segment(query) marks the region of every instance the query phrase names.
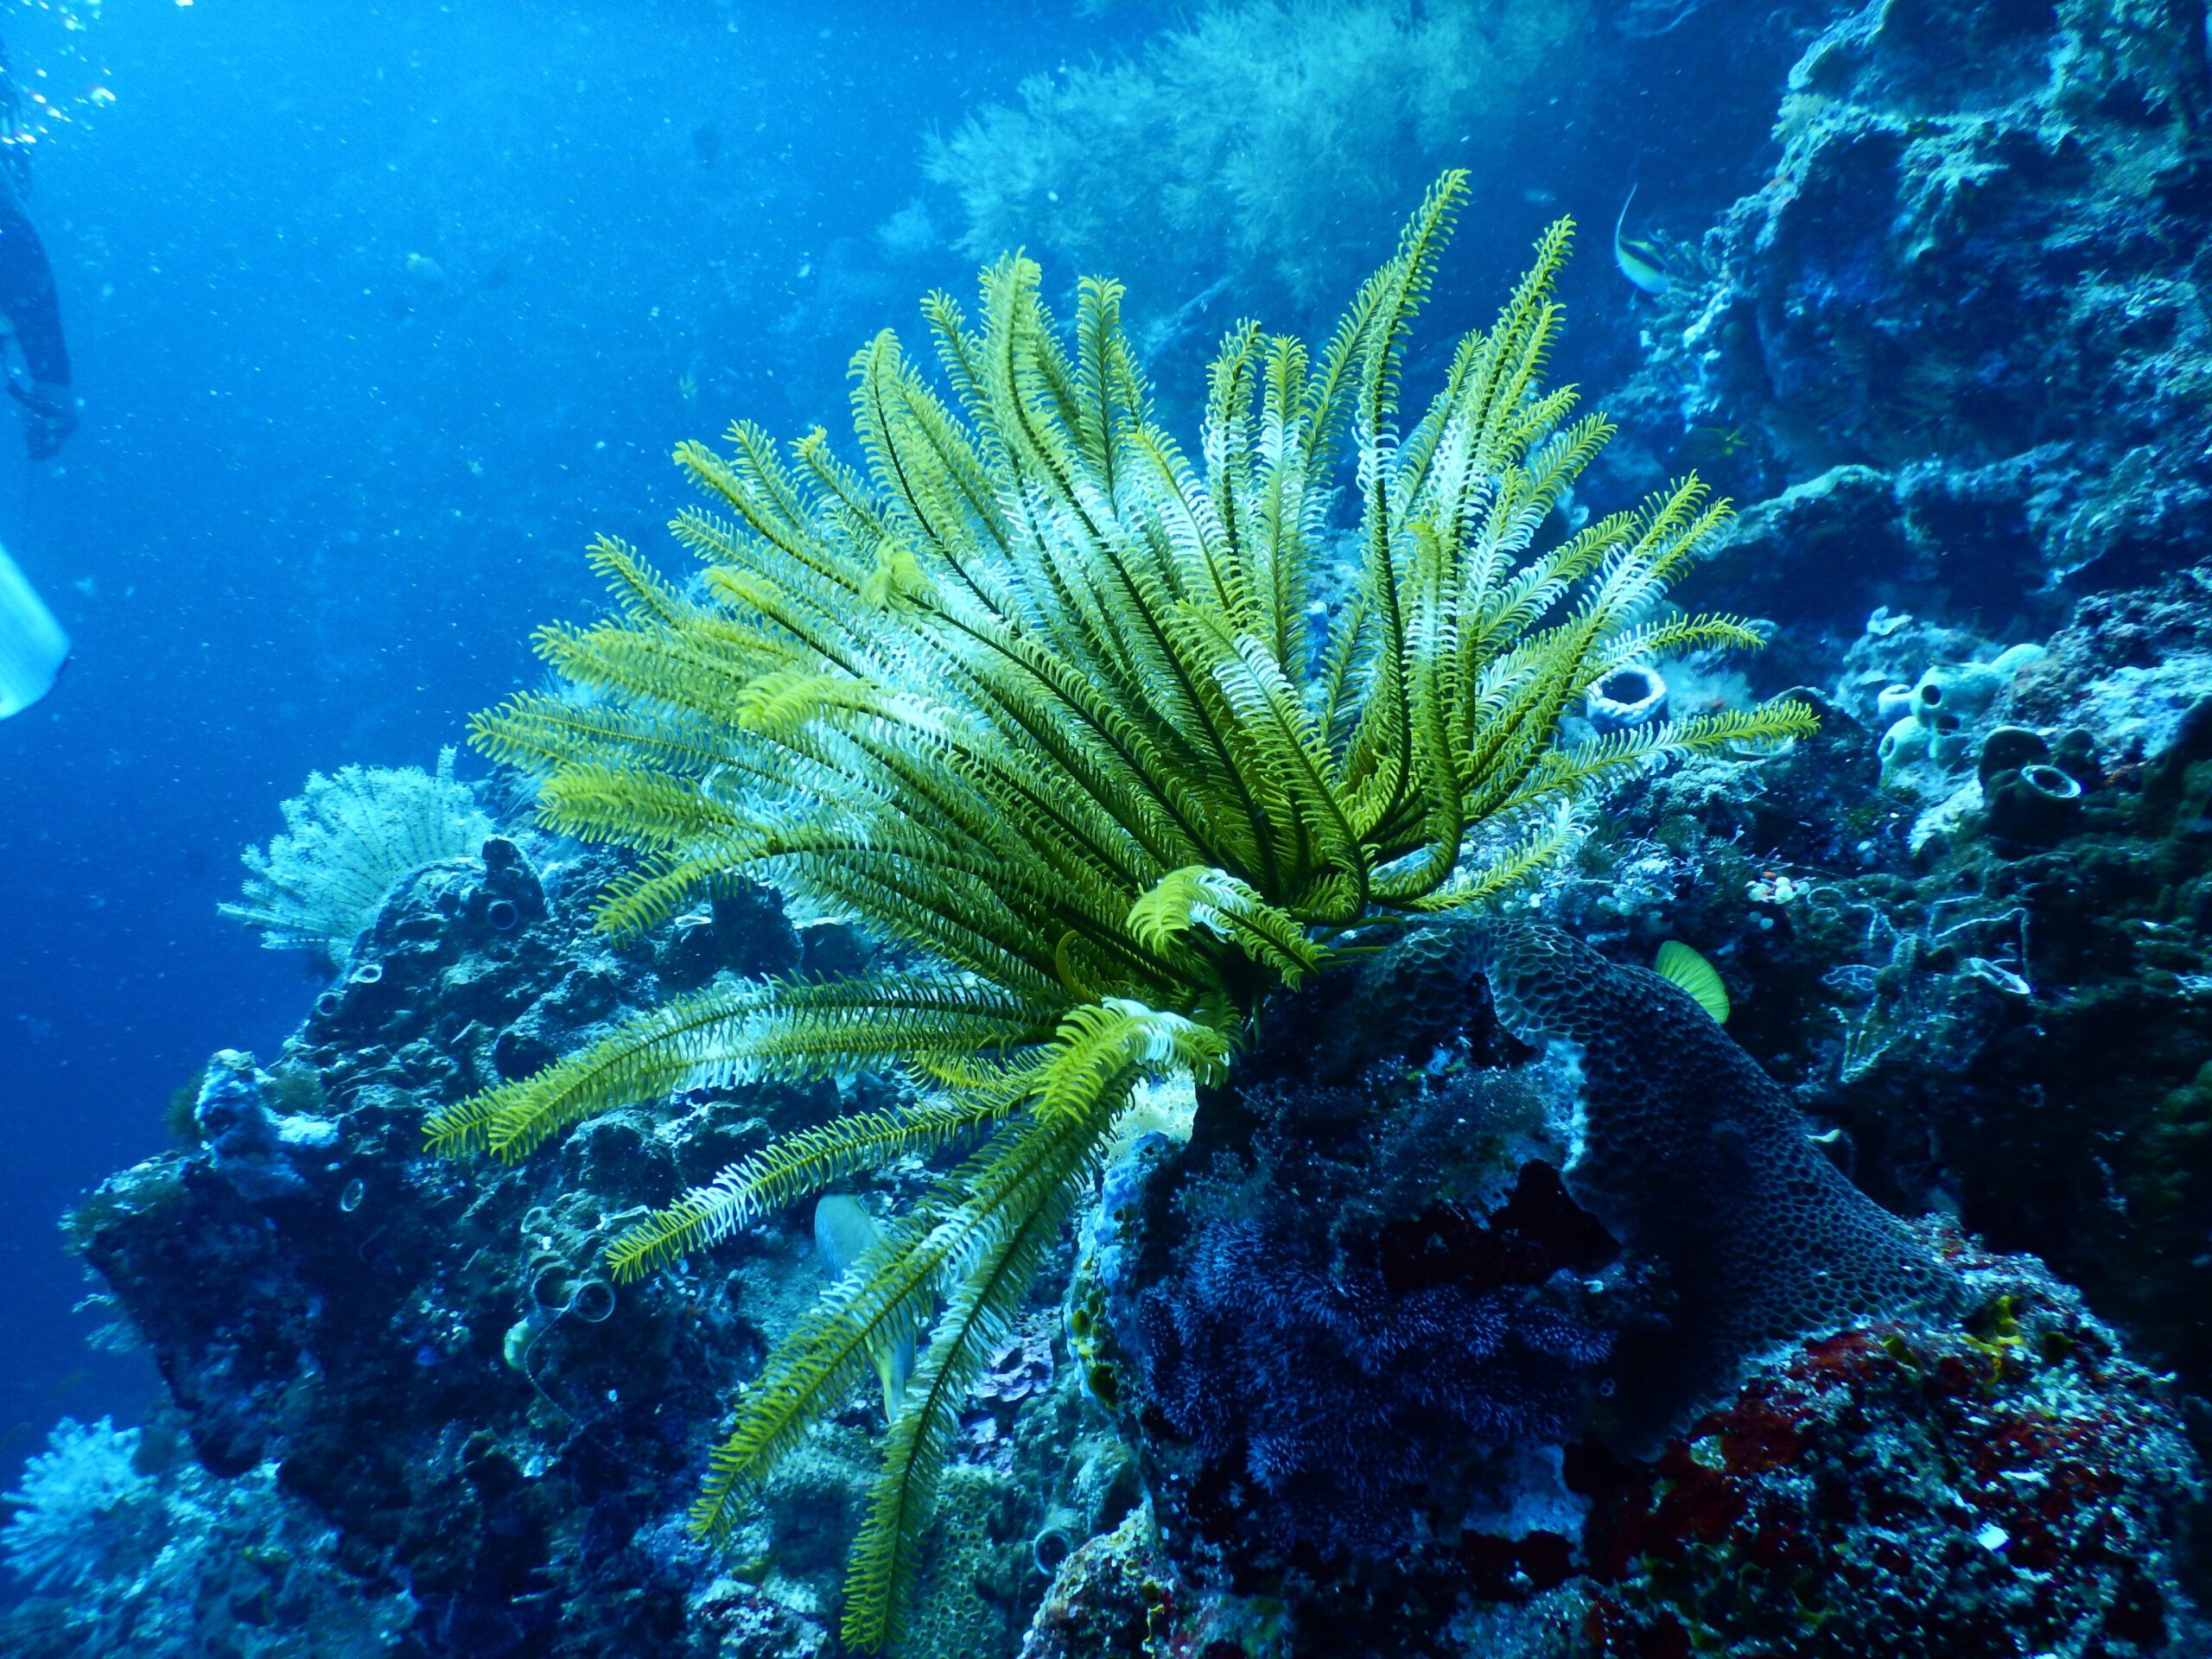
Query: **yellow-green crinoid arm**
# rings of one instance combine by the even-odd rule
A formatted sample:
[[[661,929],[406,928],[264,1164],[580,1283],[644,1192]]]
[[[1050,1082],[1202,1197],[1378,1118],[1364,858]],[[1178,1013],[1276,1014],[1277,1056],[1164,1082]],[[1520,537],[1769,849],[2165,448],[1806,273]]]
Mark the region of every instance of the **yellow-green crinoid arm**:
[[[766,988],[745,984],[700,991],[641,1014],[588,1047],[529,1077],[501,1084],[435,1115],[425,1128],[429,1149],[450,1155],[488,1152],[511,1162],[526,1154],[547,1139],[601,1111],[659,1096],[700,1077],[728,1078],[743,1057],[742,1030]]]
[[[607,1249],[608,1268],[617,1279],[626,1282],[721,1241],[738,1228],[848,1176],[879,1169],[905,1156],[929,1155],[1001,1120],[1014,1103],[1003,1098],[952,1098],[927,1100],[887,1110],[848,1114],[779,1138],[759,1154],[731,1165],[619,1236]]]
[[[511,1161],[593,1115],[684,1088],[723,1086],[742,1074],[800,1078],[851,1072],[871,1064],[893,1065],[1040,1039],[1057,1012],[1050,1006],[968,976],[918,969],[905,974],[826,982],[744,982],[709,988],[635,1017],[588,1048],[527,1077],[500,1084],[435,1116],[426,1128],[430,1149],[453,1154],[486,1151]]]

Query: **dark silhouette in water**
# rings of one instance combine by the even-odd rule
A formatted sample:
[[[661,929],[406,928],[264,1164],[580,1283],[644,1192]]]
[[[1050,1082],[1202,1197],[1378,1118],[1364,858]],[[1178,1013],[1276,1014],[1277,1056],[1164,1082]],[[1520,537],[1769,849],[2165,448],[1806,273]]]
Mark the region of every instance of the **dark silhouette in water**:
[[[0,168],[0,317],[13,334],[31,383],[27,387],[9,372],[7,388],[22,407],[28,452],[34,461],[53,456],[78,423],[70,388],[70,369],[51,264],[20,200],[28,174],[20,145],[10,143],[2,151],[7,163]],[[0,719],[37,702],[50,690],[66,665],[70,648],[66,633],[5,550],[0,550]],[[10,141],[20,130],[12,76],[0,46],[0,113]]]
[[[28,453],[35,461],[55,454],[77,426],[69,357],[60,321],[56,284],[48,255],[22,201],[28,185],[28,172],[21,146],[10,144],[8,166],[0,168],[0,312],[13,335],[29,384],[10,372],[8,390],[22,407]],[[20,130],[15,85],[3,48],[0,46],[0,118],[5,118],[10,137]]]

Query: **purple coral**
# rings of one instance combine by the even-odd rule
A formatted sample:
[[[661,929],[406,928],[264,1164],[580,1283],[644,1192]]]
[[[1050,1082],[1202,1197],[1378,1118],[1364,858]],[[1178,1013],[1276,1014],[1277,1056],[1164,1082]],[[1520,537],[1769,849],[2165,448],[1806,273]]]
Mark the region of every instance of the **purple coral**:
[[[1382,1556],[1409,1542],[1408,1510],[1431,1476],[1488,1450],[1558,1440],[1579,1416],[1588,1382],[1608,1354],[1608,1339],[1536,1301],[1526,1287],[1480,1287],[1463,1282],[1393,1283],[1392,1263],[1371,1248],[1331,1250],[1320,1230],[1281,1213],[1215,1219],[1196,1239],[1186,1278],[1147,1294],[1142,1308],[1148,1395],[1162,1419],[1193,1445],[1218,1476],[1254,1487],[1248,1497],[1281,1544]]]

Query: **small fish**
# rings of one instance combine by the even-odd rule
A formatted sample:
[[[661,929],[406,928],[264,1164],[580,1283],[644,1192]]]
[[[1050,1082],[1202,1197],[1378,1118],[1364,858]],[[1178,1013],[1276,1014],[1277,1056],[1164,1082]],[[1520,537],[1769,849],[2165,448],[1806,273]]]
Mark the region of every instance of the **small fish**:
[[[2032,995],[2032,985],[2020,974],[1987,958],[1971,955],[1964,960],[1962,966],[1967,976],[1981,981],[2005,995],[2024,997]]]
[[[1689,429],[1684,447],[1700,457],[1713,459],[1732,457],[1745,451],[1749,446],[1743,426],[1724,427],[1715,424],[1697,424]]]
[[[1639,290],[1656,296],[1664,296],[1669,290],[1672,283],[1664,267],[1659,250],[1648,241],[1623,236],[1626,216],[1637,188],[1633,185],[1618,218],[1613,242],[1615,260],[1623,275]]]
[[[817,1200],[814,1220],[815,1241],[825,1274],[834,1284],[849,1276],[880,1236],[873,1217],[857,1199],[843,1195],[830,1195]],[[878,1350],[872,1355],[882,1387],[887,1423],[897,1420],[915,1359],[915,1342],[911,1336],[893,1346]]]

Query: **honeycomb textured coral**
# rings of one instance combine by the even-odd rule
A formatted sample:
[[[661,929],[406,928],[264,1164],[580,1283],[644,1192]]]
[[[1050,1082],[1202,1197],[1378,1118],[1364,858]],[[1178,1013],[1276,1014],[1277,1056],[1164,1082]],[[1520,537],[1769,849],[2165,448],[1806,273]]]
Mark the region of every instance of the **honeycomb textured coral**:
[[[925,1551],[910,1628],[899,1650],[905,1659],[962,1659],[978,1649],[980,1636],[997,1618],[985,1593],[999,1550],[991,1535],[990,1520],[1000,1512],[1007,1494],[1008,1478],[975,1465],[956,1464],[945,1471],[938,1510],[940,1522]]]
[[[1523,1040],[1563,1039],[1580,1051],[1577,1144],[1563,1175],[1569,1192],[1635,1251],[1670,1270],[1678,1329],[1696,1337],[1708,1364],[1726,1363],[1776,1344],[1839,1328],[1856,1318],[1951,1297],[1951,1281],[1907,1227],[1854,1188],[1808,1138],[1807,1123],[1782,1089],[1679,988],[1651,971],[1615,964],[1580,942],[1549,927],[1497,923],[1481,929],[1482,954],[1499,1020]]]
[[[1440,926],[1412,930],[1394,944],[1386,956],[1370,963],[1351,984],[1352,1006],[1339,1018],[1319,1020],[1297,1032],[1298,1065],[1319,1079],[1350,1079],[1376,1058],[1393,1052],[1422,1057],[1429,1046],[1449,1046],[1464,1027],[1469,982],[1479,969],[1475,938],[1466,927]]]

